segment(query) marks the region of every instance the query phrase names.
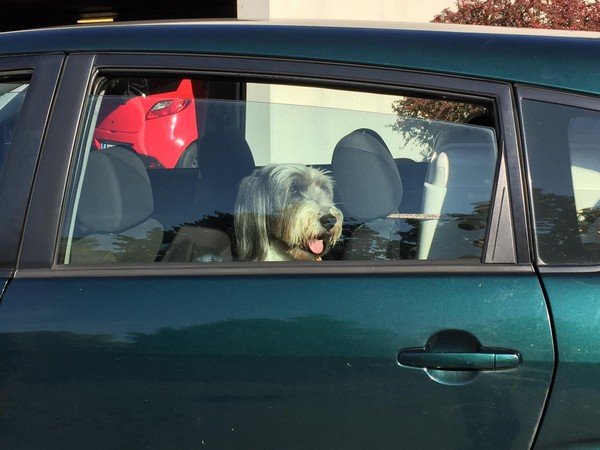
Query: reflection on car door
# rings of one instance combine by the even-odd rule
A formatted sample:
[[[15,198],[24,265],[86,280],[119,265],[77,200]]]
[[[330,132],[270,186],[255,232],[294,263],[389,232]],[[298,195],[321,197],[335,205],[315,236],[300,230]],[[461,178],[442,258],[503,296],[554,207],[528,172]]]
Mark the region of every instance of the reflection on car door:
[[[536,279],[531,275],[489,275],[245,277],[103,278],[15,279],[4,299],[2,319],[3,407],[6,412],[0,428],[8,446],[53,441],[58,430],[62,448],[74,448],[97,441],[105,447],[149,448],[190,447],[200,443],[227,448],[243,446],[267,448],[295,447],[332,448],[392,447],[401,442],[412,448],[482,448],[492,441],[500,448],[523,448],[529,444],[544,403],[552,370],[552,345],[546,309]],[[523,361],[517,369],[501,371],[463,372],[427,372],[398,366],[398,350],[423,346],[433,334],[445,329],[469,331],[484,346],[520,350]],[[441,343],[460,351],[460,339]]]

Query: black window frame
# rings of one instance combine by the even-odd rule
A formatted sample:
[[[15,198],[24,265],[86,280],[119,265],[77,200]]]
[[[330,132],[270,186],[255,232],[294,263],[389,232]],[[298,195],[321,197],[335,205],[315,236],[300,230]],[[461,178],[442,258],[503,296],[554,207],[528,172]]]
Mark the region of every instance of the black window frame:
[[[600,97],[582,93],[575,93],[560,91],[548,88],[517,84],[515,87],[519,117],[520,132],[525,140],[524,118],[522,104],[523,100],[530,100],[537,101],[569,107],[579,108],[600,113]],[[529,181],[527,185],[527,193],[529,201],[530,225],[532,232],[532,246],[534,254],[534,264],[541,273],[587,273],[600,272],[600,264],[576,265],[578,264],[550,264],[546,263],[540,258],[535,227],[535,211],[533,203],[533,184]],[[531,181],[530,170],[525,142],[523,142],[523,148],[524,164],[527,175],[526,179]]]
[[[29,84],[14,132],[13,140],[5,161],[0,183],[0,203],[2,210],[0,217],[0,229],[2,233],[0,240],[0,269],[11,270],[17,267],[21,238],[37,163],[60,74],[64,55],[60,54],[10,56],[0,57],[0,77],[15,80],[27,79]]]
[[[31,219],[27,225],[20,266],[24,276],[33,268],[39,276],[66,276],[181,275],[307,274],[392,273],[469,273],[515,271],[531,272],[531,265],[521,171],[512,86],[506,83],[404,70],[335,63],[252,57],[229,57],[209,55],[101,54],[71,54],[68,59],[43,156],[33,199]],[[173,74],[189,76],[239,78],[258,81],[361,90],[371,92],[442,95],[454,100],[476,99],[490,101],[495,107],[499,156],[498,171],[494,187],[483,258],[481,262],[467,262],[459,260],[419,261],[414,260],[381,262],[365,261],[325,261],[319,264],[234,262],[197,265],[186,263],[80,266],[56,264],[61,213],[70,175],[70,169],[80,132],[84,127],[82,120],[87,95],[92,94],[96,77],[107,74],[125,75],[134,74]],[[41,214],[42,205],[46,206],[47,214]]]

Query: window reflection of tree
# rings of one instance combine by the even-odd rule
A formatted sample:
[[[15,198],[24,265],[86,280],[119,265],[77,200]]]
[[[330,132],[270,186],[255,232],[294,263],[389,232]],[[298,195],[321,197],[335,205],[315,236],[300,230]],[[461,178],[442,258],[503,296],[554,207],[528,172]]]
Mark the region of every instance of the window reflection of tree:
[[[536,187],[533,191],[533,199],[535,207],[536,227],[539,254],[544,263],[556,263],[560,264],[575,263],[597,263],[600,259],[600,245],[593,243],[583,246],[581,232],[585,232],[587,225],[581,226],[578,217],[581,213],[576,212],[574,196],[557,194],[550,192],[544,192]]]
[[[388,330],[361,326],[353,322],[336,319],[325,315],[310,315],[286,319],[271,319],[265,318],[226,320],[213,323],[176,328],[161,328],[150,333],[130,332],[125,339],[107,334],[86,334],[63,331],[51,331],[0,333],[0,348],[5,352],[51,352],[57,355],[69,354],[73,351],[92,354],[105,353],[118,353],[138,358],[142,355],[149,354],[163,355],[234,356],[261,357],[274,356],[296,356],[335,358],[339,355],[361,357],[386,354],[387,349],[396,347],[398,336]],[[27,372],[27,379],[32,377],[42,382],[48,379],[43,370],[30,372],[27,366],[20,369]],[[165,366],[160,372],[168,380],[174,375],[180,375],[179,368],[168,371],[169,366]],[[136,379],[144,372],[141,367],[130,366],[132,379]],[[194,377],[198,375],[194,362],[190,361],[190,375]],[[58,365],[66,374],[74,369]],[[117,377],[126,377],[122,371]]]
[[[155,253],[156,243],[162,240],[163,230],[157,227],[146,230],[140,237],[121,234],[90,235],[74,241],[71,251],[70,260],[78,264],[95,263],[122,263],[151,262],[151,257]],[[64,243],[61,250],[64,254],[66,247]]]
[[[345,225],[343,238],[337,253],[346,254],[334,259],[389,260],[413,260],[417,258],[421,223],[423,219],[413,218],[399,219],[394,221],[395,228],[390,226],[389,235],[382,234],[380,230],[371,229],[362,225]],[[455,240],[445,243],[451,249],[455,249],[455,254],[451,255],[451,259],[460,259],[481,258],[484,245],[485,229],[489,215],[490,205],[488,201],[472,203],[473,212],[444,214],[438,221],[438,230],[450,229],[449,233],[442,233],[446,238]],[[464,246],[465,232],[470,245]],[[354,234],[358,229],[362,230],[358,237]]]

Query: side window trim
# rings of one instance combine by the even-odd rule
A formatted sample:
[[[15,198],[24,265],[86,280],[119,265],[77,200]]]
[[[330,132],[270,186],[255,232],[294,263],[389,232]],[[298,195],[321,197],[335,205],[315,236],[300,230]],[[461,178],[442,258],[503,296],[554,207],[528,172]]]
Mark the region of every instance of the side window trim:
[[[494,204],[490,206],[496,213],[491,216],[489,220],[489,235],[496,235],[495,239],[490,239],[485,248],[485,258],[486,262],[500,263],[510,263],[516,261],[515,235],[512,227],[510,210],[511,206],[507,172],[505,141],[502,140],[499,147],[500,159],[495,187],[495,192],[492,199]],[[498,245],[501,243],[505,243],[505,245]]]
[[[570,106],[597,111],[600,111],[600,98],[591,97],[582,93],[569,93],[548,89],[524,85],[516,85],[515,87],[519,103],[524,99],[542,101],[550,103],[555,103],[561,105]]]
[[[56,98],[48,124],[48,131],[46,135],[31,199],[29,212],[25,227],[18,269],[49,267],[53,257],[61,210],[62,200],[67,182],[70,161],[78,130],[79,122],[82,112],[77,106],[83,105],[92,71],[94,55],[69,55],[66,59],[60,82],[57,89]]]
[[[525,100],[530,100],[544,102],[562,106],[579,108],[593,111],[600,112],[600,98],[596,98],[582,93],[571,93],[558,91],[550,89],[524,85],[515,85],[520,126],[524,127],[524,121],[522,103]],[[540,272],[555,273],[583,273],[596,272],[600,271],[600,264],[584,265],[546,265],[541,262],[538,255],[537,240],[533,238],[533,244],[537,266]],[[533,199],[533,186],[530,181],[527,185],[527,191],[529,206],[531,224],[535,223]],[[527,173],[527,179],[531,180],[529,163],[524,154],[524,166]],[[522,127],[521,132],[522,136],[525,136],[525,131]]]
[[[232,58],[197,56],[115,55],[97,55],[89,70],[87,79],[80,74],[78,78],[80,86],[85,83],[87,94],[91,85],[92,74],[101,70],[106,73],[172,72],[177,68],[177,73],[186,72],[203,75],[240,76],[256,79],[295,82],[310,82],[324,86],[365,87],[419,92],[453,92],[460,98],[488,98],[497,104],[499,139],[509,141],[515,138],[511,90],[509,84],[464,79],[396,70],[346,66],[322,63],[308,63],[292,61],[278,61],[274,67],[272,60],[243,58]],[[516,223],[509,221],[497,221],[495,232],[488,235],[494,240],[499,236],[511,236],[516,244],[516,251],[511,242],[507,252],[493,252],[487,249],[484,263],[528,264],[528,253],[518,249],[523,247],[522,239],[523,233],[514,232],[525,227],[524,223]],[[52,226],[52,251],[41,255],[35,254],[27,241],[24,246],[22,268],[51,268],[54,261],[54,246],[58,228],[58,221]],[[433,266],[468,266],[464,263],[453,261],[448,264],[419,264],[425,272],[432,271]],[[495,217],[494,205],[503,204],[498,200],[504,192],[504,188],[496,191],[492,204],[491,218]],[[61,149],[63,161],[71,159],[72,144],[67,153],[65,146]],[[515,211],[519,202],[513,202],[511,213],[514,217],[524,216],[523,212]],[[511,189],[514,184],[515,175],[507,164]],[[412,262],[395,261],[397,267],[415,266]],[[87,55],[71,55],[70,60],[83,59],[92,57]],[[503,161],[514,158],[514,152],[508,152]],[[364,263],[365,270],[371,271],[372,264]],[[76,130],[67,141],[73,144]],[[515,151],[517,145],[512,143],[506,146]],[[205,267],[195,267],[195,271],[202,272]],[[475,270],[482,264],[470,264]],[[59,189],[64,192],[64,185]],[[302,272],[299,265],[297,271]],[[499,227],[505,231],[499,232]],[[79,86],[77,90],[83,92]]]
[[[0,228],[2,232],[0,243],[0,268],[16,268],[22,230],[30,197],[30,193],[39,152],[45,132],[46,123],[50,112],[64,57],[61,53],[43,56],[22,56],[0,58],[0,76],[30,77],[28,90],[20,112],[11,147],[19,151],[9,151],[6,159],[2,178],[0,180],[0,204],[3,210],[0,216]]]

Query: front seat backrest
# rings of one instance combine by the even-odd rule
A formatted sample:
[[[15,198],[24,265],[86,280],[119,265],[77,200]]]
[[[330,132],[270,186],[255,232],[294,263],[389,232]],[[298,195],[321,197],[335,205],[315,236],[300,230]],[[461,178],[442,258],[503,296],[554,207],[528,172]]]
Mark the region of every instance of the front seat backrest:
[[[600,146],[598,127],[600,123],[596,118],[578,117],[570,121],[568,129],[568,139],[573,190],[576,209],[580,220],[584,222],[579,228],[579,234],[583,244],[600,245],[600,221],[597,216],[600,209],[600,158],[598,157]]]
[[[372,130],[364,129],[358,129],[341,139],[336,146],[332,158],[332,169],[336,183],[335,192],[341,208],[346,218],[362,222],[384,218],[391,213],[397,212],[402,199],[403,192],[402,183],[394,160],[389,150],[379,135]]]
[[[163,238],[163,229],[160,223],[150,217],[153,211],[153,198],[151,185],[143,163],[136,154],[125,148],[116,146],[102,151],[92,150],[89,155],[76,216],[79,230],[84,230],[83,235],[72,243],[69,262],[73,264],[82,264],[112,262],[150,262],[154,261]]]
[[[439,215],[440,219],[424,220],[421,225],[419,240],[418,259],[428,259],[481,258],[487,220],[488,209],[491,198],[494,179],[497,154],[495,135],[493,129],[466,125],[452,125],[438,135],[430,161],[424,187],[422,212],[426,214]]]
[[[394,160],[381,137],[372,130],[358,129],[341,139],[336,146],[332,158],[332,171],[334,176],[336,198],[345,217],[345,222],[357,225],[348,239],[344,258],[349,259],[361,259],[365,260],[398,258],[398,252],[389,245],[398,241],[397,222],[387,216],[397,212],[403,196],[402,183]]]

